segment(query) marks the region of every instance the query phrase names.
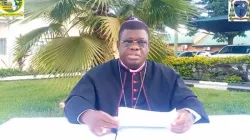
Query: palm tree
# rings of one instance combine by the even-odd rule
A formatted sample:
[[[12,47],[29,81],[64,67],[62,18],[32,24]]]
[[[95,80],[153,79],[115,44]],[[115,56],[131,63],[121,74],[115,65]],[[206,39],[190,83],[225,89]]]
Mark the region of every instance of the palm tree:
[[[83,72],[94,66],[107,61],[115,57],[116,51],[116,42],[118,38],[118,30],[122,22],[132,15],[144,21],[150,28],[151,39],[150,41],[151,51],[149,55],[149,59],[159,61],[172,53],[167,47],[166,43],[158,38],[157,39],[158,32],[155,30],[165,26],[177,29],[179,24],[185,24],[188,18],[196,14],[195,9],[190,3],[183,0],[25,0],[25,19],[20,22],[22,23],[26,23],[37,18],[41,18],[48,23],[47,27],[38,28],[18,38],[16,44],[14,51],[15,57],[14,62],[19,60],[32,50],[35,44],[40,41],[45,42],[45,45],[39,48],[39,50],[32,59],[32,67],[42,73],[50,73],[63,74],[69,76],[74,76],[78,72]],[[78,29],[80,35],[76,36],[70,36],[69,32],[74,29]]]

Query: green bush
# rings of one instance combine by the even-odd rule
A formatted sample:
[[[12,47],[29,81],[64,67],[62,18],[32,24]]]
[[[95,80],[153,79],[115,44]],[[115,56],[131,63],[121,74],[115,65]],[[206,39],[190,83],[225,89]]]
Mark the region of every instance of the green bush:
[[[21,71],[17,69],[0,69],[0,77],[4,77],[15,76],[21,76],[28,75],[32,75],[32,73],[27,71]]]
[[[235,75],[225,78],[225,82],[232,83],[237,83],[242,81],[242,78],[240,76]]]
[[[165,64],[171,67],[177,71],[183,78],[183,79],[194,80],[216,81],[217,82],[249,82],[248,76],[248,72],[250,69],[250,56],[236,57],[217,58],[213,58],[203,57],[198,56],[196,57],[179,57],[181,58],[173,57],[168,57],[164,60],[164,64]]]

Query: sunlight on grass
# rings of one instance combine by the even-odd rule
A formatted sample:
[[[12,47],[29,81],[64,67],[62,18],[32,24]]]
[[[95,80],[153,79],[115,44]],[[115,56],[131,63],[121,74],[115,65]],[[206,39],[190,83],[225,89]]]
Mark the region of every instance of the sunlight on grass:
[[[227,91],[218,90],[208,89],[191,88],[198,97],[203,103],[209,115],[231,114],[250,114],[250,92]]]
[[[0,124],[4,122],[8,119],[14,117],[52,117],[63,116],[63,110],[59,108],[59,103],[65,99],[69,93],[72,86],[67,87],[61,86],[69,81],[67,79],[59,80],[34,80],[22,81],[4,82],[0,82],[0,87],[1,91],[0,96]]]
[[[0,97],[0,124],[4,123],[11,118],[22,117],[64,117],[63,110],[59,107],[59,103],[65,99],[68,95],[71,89],[75,84],[78,80],[73,80],[69,86],[62,86],[64,85],[68,85],[69,79],[52,79],[48,80],[32,80],[20,81],[4,82],[0,82],[0,90],[1,88]],[[250,114],[250,93],[248,92],[225,91],[206,89],[191,88],[203,103],[209,115],[235,114]]]

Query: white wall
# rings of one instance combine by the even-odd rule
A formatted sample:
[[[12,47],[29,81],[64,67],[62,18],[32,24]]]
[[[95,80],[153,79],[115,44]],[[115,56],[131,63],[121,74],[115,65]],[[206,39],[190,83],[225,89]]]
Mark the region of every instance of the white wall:
[[[18,65],[14,64],[13,63],[13,49],[15,44],[16,38],[20,36],[21,33],[23,35],[37,28],[42,27],[49,26],[44,21],[40,19],[35,19],[37,20],[33,20],[33,21],[26,24],[21,24],[17,23],[9,25],[5,25],[4,27],[0,26],[0,37],[4,35],[7,39],[7,55],[1,56],[0,57],[0,68],[12,68]],[[75,28],[72,28],[69,33],[69,36],[79,36],[79,30]],[[30,68],[29,67],[30,62],[29,61],[31,57],[28,57],[25,63],[24,69]],[[1,58],[7,65],[7,67],[4,65],[2,64],[1,66]],[[68,24],[66,28],[68,28],[71,26],[69,25]]]
[[[40,19],[36,19],[38,20],[35,20],[26,24],[21,24],[17,23],[6,26],[4,30],[6,32],[2,32],[2,28],[0,31],[0,36],[1,36],[5,35],[7,39],[7,55],[1,56],[0,57],[7,65],[7,67],[9,67],[10,68],[15,66],[16,65],[12,63],[13,61],[13,56],[12,52],[14,47],[16,38],[21,34],[23,35],[37,28],[47,26],[47,24]],[[0,64],[0,68],[6,68],[6,66],[2,65],[1,66],[1,61]]]
[[[5,22],[0,22],[0,38],[7,38],[8,36],[8,24]],[[6,67],[4,63],[7,59],[8,61],[8,55],[7,54],[5,55],[1,55],[0,53],[0,68],[5,67]]]

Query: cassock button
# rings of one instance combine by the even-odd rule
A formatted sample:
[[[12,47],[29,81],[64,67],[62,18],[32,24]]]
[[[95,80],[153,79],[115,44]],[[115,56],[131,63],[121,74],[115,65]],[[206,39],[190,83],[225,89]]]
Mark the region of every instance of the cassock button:
[[[134,102],[137,98],[133,98]]]
[[[133,81],[134,84],[139,82],[137,81]]]
[[[135,76],[136,74],[134,71],[133,75]]]
[[[135,92],[139,91],[137,89],[133,89],[134,93]]]

